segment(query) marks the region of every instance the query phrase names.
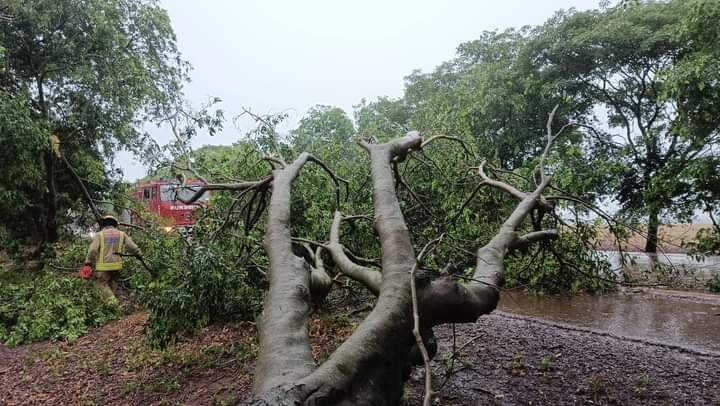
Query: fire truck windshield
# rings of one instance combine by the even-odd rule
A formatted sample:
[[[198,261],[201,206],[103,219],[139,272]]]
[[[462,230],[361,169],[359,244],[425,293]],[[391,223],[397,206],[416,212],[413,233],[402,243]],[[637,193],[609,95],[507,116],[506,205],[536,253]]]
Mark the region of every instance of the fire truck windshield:
[[[191,198],[196,192],[199,188],[199,186],[188,186],[166,185],[160,185],[161,197],[161,201],[176,201],[176,194],[179,199],[187,200]],[[209,201],[210,196],[209,192],[205,192],[195,203],[201,203]]]

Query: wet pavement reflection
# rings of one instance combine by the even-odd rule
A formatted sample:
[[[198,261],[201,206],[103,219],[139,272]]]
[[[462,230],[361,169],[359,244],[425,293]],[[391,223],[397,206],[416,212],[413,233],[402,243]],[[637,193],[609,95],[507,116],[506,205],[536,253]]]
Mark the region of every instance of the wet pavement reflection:
[[[512,313],[532,316],[607,332],[617,335],[644,339],[703,350],[720,351],[720,295],[678,293],[681,297],[672,296],[672,293],[623,293],[597,296],[581,295],[572,297],[562,296],[538,296],[518,291],[504,291],[500,303],[499,310]]]

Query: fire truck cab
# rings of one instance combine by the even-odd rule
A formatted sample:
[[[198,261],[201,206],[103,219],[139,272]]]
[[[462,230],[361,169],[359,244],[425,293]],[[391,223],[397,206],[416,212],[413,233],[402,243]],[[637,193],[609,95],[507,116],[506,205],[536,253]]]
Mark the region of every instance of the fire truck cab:
[[[195,224],[196,219],[194,211],[200,207],[206,206],[210,198],[210,192],[205,192],[198,200],[191,204],[186,204],[176,198],[186,200],[193,196],[197,191],[201,184],[200,182],[188,181],[184,184],[180,184],[175,181],[161,180],[154,180],[141,183],[136,186],[133,196],[144,204],[147,210],[158,215],[162,218],[168,220],[171,226],[175,228],[188,228]],[[132,220],[133,224],[141,221],[133,216]]]

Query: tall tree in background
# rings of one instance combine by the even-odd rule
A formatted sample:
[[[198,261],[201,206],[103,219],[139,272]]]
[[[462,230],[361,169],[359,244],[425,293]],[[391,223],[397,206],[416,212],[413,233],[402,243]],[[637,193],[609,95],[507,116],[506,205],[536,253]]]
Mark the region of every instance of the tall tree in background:
[[[372,102],[368,102],[364,98],[359,105],[354,106],[355,110],[355,120],[357,124],[359,134],[372,134],[383,139],[400,136],[409,130],[409,122],[411,115],[410,111],[403,98],[397,99],[391,99],[387,97],[382,97]]]
[[[551,83],[544,83],[535,68],[529,64],[525,53],[528,40],[531,33],[529,29],[510,29],[502,32],[484,32],[479,39],[462,44],[458,47],[456,58],[442,64],[433,72],[426,74],[415,72],[406,78],[405,101],[412,113],[410,120],[411,127],[465,138],[477,142],[482,154],[491,158],[492,163],[504,169],[514,169],[536,156],[543,145],[537,134],[543,132],[548,111],[552,110],[555,104],[561,103],[561,109],[557,114],[558,119],[564,120],[571,114],[566,103],[554,92]]]
[[[532,58],[548,80],[559,83],[563,92],[585,100],[585,105],[597,107],[584,112],[591,119],[597,111],[606,110],[607,121],[595,118],[596,128],[608,127],[610,132],[602,137],[589,133],[589,139],[610,149],[619,170],[619,184],[616,193],[612,193],[628,217],[644,217],[647,224],[646,252],[656,252],[658,247],[658,230],[663,216],[689,220],[703,193],[700,183],[717,162],[717,145],[719,140],[717,106],[718,83],[708,66],[718,54],[707,48],[716,40],[707,41],[714,24],[703,25],[697,21],[705,13],[696,11],[718,7],[714,1],[694,1],[692,7],[686,1],[649,2],[630,2],[606,9],[583,12],[560,12],[541,28],[533,44]]]
[[[717,23],[720,19],[720,2],[714,1],[693,0],[688,2],[689,14],[675,34],[687,42],[676,63],[665,75],[666,81],[665,92],[668,97],[676,100],[688,117],[684,125],[694,132],[701,133],[718,133],[720,124],[720,41],[720,27]],[[693,167],[694,173],[695,203],[699,209],[705,211],[713,224],[713,229],[701,231],[699,249],[704,252],[715,253],[720,252],[720,179],[720,143],[716,142],[707,146],[708,151]]]
[[[455,59],[442,64],[431,73],[415,72],[408,76],[404,99],[395,102],[407,111],[404,127],[419,128],[426,132],[458,136],[477,146],[478,152],[487,157],[490,164],[502,170],[515,170],[534,160],[544,146],[536,134],[543,132],[547,113],[557,104],[556,120],[562,125],[570,123],[588,125],[585,113],[591,105],[587,100],[562,90],[557,81],[545,75],[532,58],[530,45],[537,35],[537,30],[524,28],[495,32],[484,32],[479,39],[460,44]],[[584,141],[578,126],[567,128],[554,153],[562,173],[556,173],[556,185],[575,195],[591,201],[608,187],[611,180],[606,171],[597,172],[597,166],[607,166],[608,150],[603,146],[593,146]]]
[[[45,0],[31,1],[11,0],[3,6],[0,30],[0,142],[4,147],[0,152],[0,212],[5,219],[14,219],[5,227],[23,229],[25,236],[30,224],[37,242],[52,242],[58,238],[58,216],[64,215],[81,194],[53,151],[51,136],[57,137],[59,147],[81,176],[105,186],[112,175],[105,165],[120,147],[137,148],[142,139],[139,127],[142,122],[160,115],[178,97],[189,67],[180,57],[168,16],[153,0]]]

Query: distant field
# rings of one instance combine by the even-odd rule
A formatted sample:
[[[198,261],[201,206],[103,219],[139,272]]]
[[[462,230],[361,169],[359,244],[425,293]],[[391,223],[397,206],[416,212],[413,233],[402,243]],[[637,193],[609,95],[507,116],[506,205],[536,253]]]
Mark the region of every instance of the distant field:
[[[669,253],[686,253],[696,242],[696,235],[702,229],[712,228],[712,224],[676,224],[660,226],[658,241],[659,248],[664,252]],[[630,251],[643,251],[645,246],[646,236],[646,226],[638,226],[639,232],[634,233],[628,240],[622,244],[623,250]],[[617,250],[617,243],[606,227],[600,232],[599,241],[599,245],[602,250]]]

